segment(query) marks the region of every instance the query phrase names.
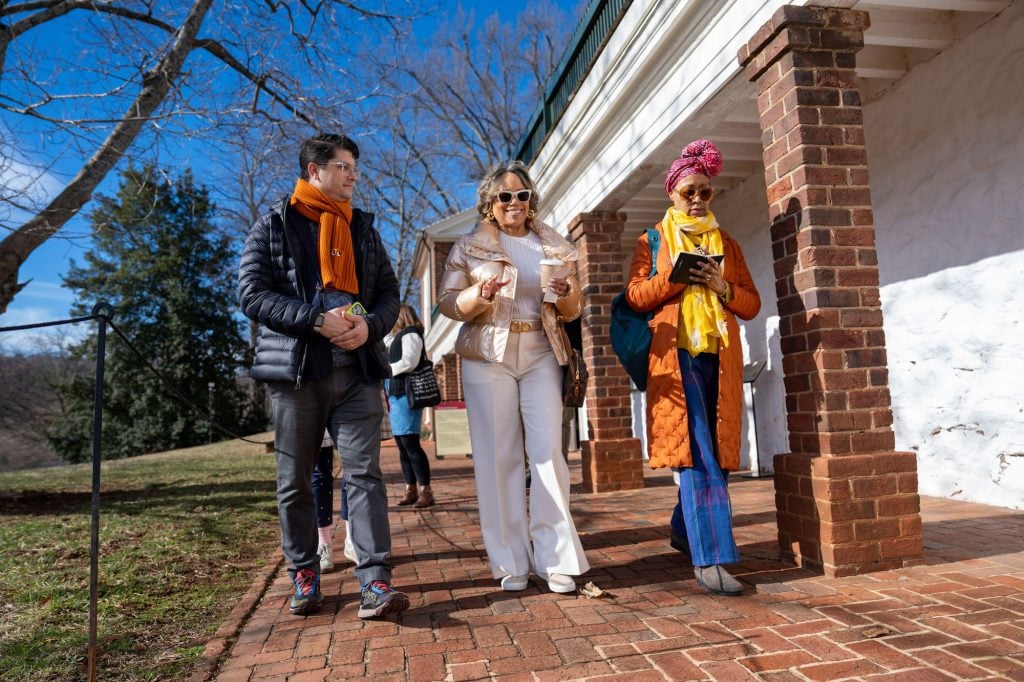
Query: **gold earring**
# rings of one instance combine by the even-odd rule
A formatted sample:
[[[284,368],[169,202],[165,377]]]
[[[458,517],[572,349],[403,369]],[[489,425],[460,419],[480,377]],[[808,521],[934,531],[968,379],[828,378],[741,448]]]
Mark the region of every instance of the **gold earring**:
[[[531,208],[528,212],[528,217],[531,221],[532,220],[534,219],[536,215],[536,211],[535,210]]]
[[[487,211],[489,212],[485,216],[488,221],[493,222],[495,221],[495,217],[493,211]]]

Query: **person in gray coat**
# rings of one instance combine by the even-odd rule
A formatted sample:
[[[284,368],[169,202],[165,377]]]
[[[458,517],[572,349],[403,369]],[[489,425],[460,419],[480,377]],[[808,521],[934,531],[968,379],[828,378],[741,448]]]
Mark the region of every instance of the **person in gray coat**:
[[[353,542],[359,561],[354,571],[361,584],[360,618],[369,618],[400,612],[409,606],[408,597],[390,586],[392,567],[387,558],[391,548],[386,492],[379,463],[382,416],[381,381],[391,375],[383,340],[397,318],[400,303],[398,283],[378,232],[373,228],[373,215],[352,207],[351,199],[358,176],[358,146],[345,135],[322,134],[303,142],[299,153],[300,175],[292,195],[255,223],[246,240],[240,262],[238,287],[240,306],[246,316],[259,323],[252,377],[267,384],[273,403],[277,469],[277,497],[283,550],[296,589],[290,600],[290,612],[303,615],[318,612],[322,602],[316,517],[311,477],[325,428],[329,431],[343,462]]]

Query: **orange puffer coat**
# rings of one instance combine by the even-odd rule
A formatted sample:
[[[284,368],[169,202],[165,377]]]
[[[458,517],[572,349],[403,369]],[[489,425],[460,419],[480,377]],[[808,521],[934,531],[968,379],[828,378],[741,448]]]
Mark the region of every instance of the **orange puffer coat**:
[[[647,397],[647,439],[651,468],[693,466],[685,402],[678,359],[677,330],[679,319],[679,306],[685,285],[670,282],[668,276],[673,266],[664,235],[663,225],[658,224],[663,246],[659,249],[656,275],[648,281],[651,262],[646,230],[637,240],[626,292],[627,302],[638,312],[654,311],[650,325],[653,333],[648,374]],[[742,392],[743,358],[739,328],[736,317],[749,321],[760,311],[760,298],[737,242],[722,230],[724,254],[723,277],[731,285],[733,298],[726,307],[729,346],[719,348],[719,384],[716,455],[720,466],[726,470],[738,470],[740,461],[740,438],[743,402]]]

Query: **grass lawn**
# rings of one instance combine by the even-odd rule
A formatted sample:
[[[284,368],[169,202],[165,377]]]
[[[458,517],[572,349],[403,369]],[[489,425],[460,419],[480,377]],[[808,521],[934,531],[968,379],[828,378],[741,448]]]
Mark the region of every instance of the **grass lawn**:
[[[176,680],[185,677],[207,642],[272,555],[279,541],[276,510],[274,457],[260,446],[236,440],[212,445],[103,463],[101,479],[98,621],[98,678],[105,680]],[[0,680],[83,680],[88,641],[88,604],[91,480],[91,463],[0,474]],[[252,440],[270,440],[269,433]]]

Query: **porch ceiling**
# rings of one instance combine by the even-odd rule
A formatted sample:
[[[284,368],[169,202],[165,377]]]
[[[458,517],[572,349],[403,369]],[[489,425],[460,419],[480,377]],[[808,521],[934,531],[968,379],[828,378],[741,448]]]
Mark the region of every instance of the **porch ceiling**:
[[[723,172],[713,183],[721,196],[756,172],[763,172],[761,137],[754,84],[741,72],[677,130],[670,140],[654,151],[628,181],[607,195],[595,209],[626,212],[628,219],[623,239],[630,242],[639,231],[660,221],[667,206],[663,183],[664,171],[677,155],[682,144],[699,136],[714,140],[722,149],[724,160]],[[857,55],[857,69],[863,101],[867,103],[878,98],[917,65],[928,60],[974,30],[1010,5],[1012,0],[816,0],[804,4],[852,8],[870,13],[871,25],[865,34],[865,46]]]

